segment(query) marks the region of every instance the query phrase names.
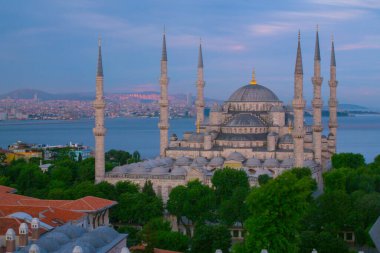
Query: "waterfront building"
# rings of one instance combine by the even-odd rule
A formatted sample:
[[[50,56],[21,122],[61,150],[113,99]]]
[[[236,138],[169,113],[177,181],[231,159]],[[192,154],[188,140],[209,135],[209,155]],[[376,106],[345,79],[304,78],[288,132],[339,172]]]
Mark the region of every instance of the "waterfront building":
[[[161,65],[161,97],[160,104],[161,110],[159,127],[160,131],[160,157],[138,163],[115,167],[112,171],[106,173],[105,180],[112,183],[124,180],[128,180],[143,186],[146,180],[150,180],[153,184],[155,191],[166,201],[172,188],[185,184],[191,180],[198,179],[202,182],[210,185],[212,176],[216,169],[226,167],[244,170],[247,174],[251,185],[258,185],[258,176],[266,174],[274,178],[284,171],[296,167],[309,167],[320,189],[323,187],[322,172],[330,167],[330,159],[336,148],[336,95],[335,56],[333,44],[331,55],[330,98],[329,102],[330,114],[329,126],[330,130],[328,137],[322,135],[321,112],[322,105],[321,90],[322,83],[319,35],[317,30],[316,35],[314,65],[314,75],[311,82],[314,87],[313,106],[313,125],[305,125],[304,120],[305,101],[303,95],[303,70],[300,33],[299,32],[294,77],[294,97],[291,108],[287,107],[274,92],[257,80],[253,71],[251,81],[247,84],[237,89],[222,105],[216,104],[212,107],[208,120],[204,119],[203,111],[204,107],[203,86],[204,88],[202,47],[199,46],[196,111],[196,130],[192,132],[185,132],[182,138],[174,134],[168,139],[168,111],[167,88],[168,84],[166,39],[164,34]]]

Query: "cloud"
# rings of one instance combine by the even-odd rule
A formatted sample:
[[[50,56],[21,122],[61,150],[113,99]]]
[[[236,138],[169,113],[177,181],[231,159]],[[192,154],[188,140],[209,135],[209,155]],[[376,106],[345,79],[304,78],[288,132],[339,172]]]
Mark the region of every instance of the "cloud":
[[[277,34],[286,32],[291,31],[296,29],[296,24],[275,22],[276,23],[265,23],[252,25],[248,28],[253,34],[261,36],[266,36],[277,35]]]
[[[380,7],[380,1],[378,0],[311,0],[312,3],[324,5],[344,6],[358,7],[362,8],[379,9]]]
[[[377,42],[380,41],[380,36],[368,36],[357,42],[345,44],[336,48],[336,50],[341,51],[359,50],[364,49],[380,49],[380,44]]]

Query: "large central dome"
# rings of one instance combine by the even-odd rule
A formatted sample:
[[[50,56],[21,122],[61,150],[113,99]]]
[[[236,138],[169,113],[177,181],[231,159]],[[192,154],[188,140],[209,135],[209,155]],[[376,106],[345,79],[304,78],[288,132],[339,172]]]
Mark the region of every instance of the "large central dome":
[[[230,97],[228,101],[231,102],[275,102],[279,101],[278,97],[269,89],[261,85],[256,84],[256,85],[249,84],[249,85],[244,86],[235,91]]]

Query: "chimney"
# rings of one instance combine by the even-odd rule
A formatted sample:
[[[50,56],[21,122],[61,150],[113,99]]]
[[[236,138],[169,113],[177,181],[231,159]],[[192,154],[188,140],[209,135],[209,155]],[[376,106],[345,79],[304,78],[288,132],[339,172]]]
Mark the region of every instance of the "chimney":
[[[19,245],[20,247],[24,247],[28,245],[28,227],[26,223],[21,223],[19,229]]]
[[[29,249],[28,253],[40,253],[40,250],[38,245],[34,244],[33,243]]]
[[[11,228],[9,228],[6,233],[5,238],[6,236],[6,253],[11,253],[15,252],[16,248],[15,238],[16,236],[15,231]]]
[[[31,223],[32,235],[32,240],[34,241],[39,239],[40,235],[40,222],[38,218],[33,218]]]

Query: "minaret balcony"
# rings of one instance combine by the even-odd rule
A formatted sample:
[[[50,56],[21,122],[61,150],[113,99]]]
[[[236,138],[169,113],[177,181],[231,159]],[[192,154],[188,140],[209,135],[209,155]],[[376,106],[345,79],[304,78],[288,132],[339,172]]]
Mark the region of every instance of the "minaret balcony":
[[[168,130],[169,128],[169,124],[167,123],[160,123],[162,122],[158,123],[158,128],[162,130]]]
[[[328,103],[329,107],[337,107],[338,103],[338,101],[334,99],[330,99]]]
[[[314,99],[313,98],[312,103],[313,108],[321,108],[323,105],[323,103],[321,99]]]
[[[106,133],[106,129],[103,127],[98,127],[100,126],[93,128],[93,132],[95,136],[105,136]]]
[[[338,126],[337,122],[331,122],[330,120],[329,124],[329,128],[337,128]]]
[[[304,108],[306,103],[304,99],[302,98],[295,98],[292,103],[293,108],[296,109],[302,109]]]
[[[95,109],[104,109],[105,107],[105,101],[103,100],[95,100],[93,103]]]
[[[204,107],[205,105],[206,104],[202,101],[196,101],[195,103],[197,107]]]
[[[322,132],[323,130],[323,129],[322,125],[314,125],[312,126],[313,132]]]
[[[329,82],[329,86],[332,87],[337,87],[338,83],[338,81],[330,80]]]
[[[321,86],[322,82],[323,82],[323,78],[321,77],[312,77],[312,80],[311,78],[313,85]]]
[[[160,107],[168,107],[169,103],[167,99],[160,99],[159,102]]]

